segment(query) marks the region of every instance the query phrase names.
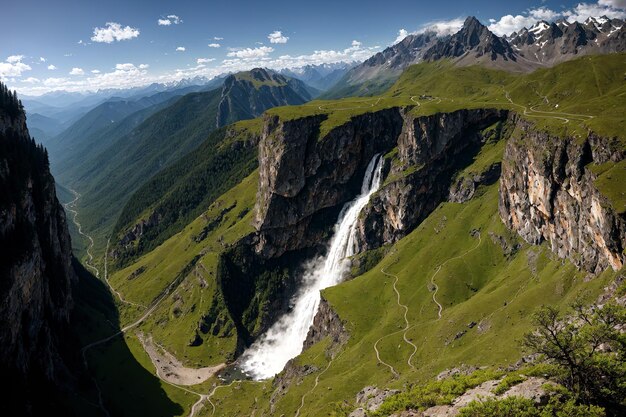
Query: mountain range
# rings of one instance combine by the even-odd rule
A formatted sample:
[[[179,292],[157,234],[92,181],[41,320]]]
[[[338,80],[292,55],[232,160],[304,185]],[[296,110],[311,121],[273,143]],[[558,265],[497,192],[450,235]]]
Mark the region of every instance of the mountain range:
[[[468,17],[459,31],[449,36],[439,36],[434,32],[427,31],[422,33],[408,36],[398,43],[389,47],[352,69],[332,88],[325,94],[323,98],[336,98],[345,96],[378,94],[388,88],[408,66],[419,63],[443,59],[451,59],[458,65],[464,66],[480,64],[488,67],[517,72],[527,72],[575,58],[582,55],[621,52],[626,51],[626,28],[622,19],[590,18],[585,23],[561,21],[550,23],[544,21],[538,22],[529,29],[523,29],[508,36],[497,36],[475,18]]]

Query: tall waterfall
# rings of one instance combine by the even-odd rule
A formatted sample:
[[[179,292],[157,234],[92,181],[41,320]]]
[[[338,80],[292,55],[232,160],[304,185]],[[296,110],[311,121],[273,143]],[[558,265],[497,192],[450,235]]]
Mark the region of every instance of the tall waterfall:
[[[370,197],[380,187],[384,157],[377,153],[368,165],[361,189],[361,194],[354,200],[346,204],[340,214],[326,255],[310,263],[305,269],[302,287],[292,301],[292,309],[284,315],[263,335],[248,348],[242,356],[241,369],[256,379],[264,379],[269,378],[280,372],[289,360],[301,353],[303,345],[320,303],[320,290],[338,284],[341,280],[348,265],[346,258],[355,253],[355,242],[356,226],[359,214],[368,202]]]

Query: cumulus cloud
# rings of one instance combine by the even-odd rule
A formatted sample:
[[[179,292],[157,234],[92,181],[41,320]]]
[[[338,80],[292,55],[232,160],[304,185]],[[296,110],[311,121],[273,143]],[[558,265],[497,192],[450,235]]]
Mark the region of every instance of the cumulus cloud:
[[[544,7],[534,9],[530,9],[521,15],[506,15],[497,20],[495,19],[490,20],[491,23],[488,27],[492,32],[499,36],[508,35],[525,27],[529,27],[533,25],[538,21],[543,20],[550,21],[554,20],[560,16],[560,14],[552,10]]]
[[[58,68],[55,65],[51,64],[49,65],[48,65],[47,69],[50,70],[55,70]]]
[[[607,6],[620,9],[626,9],[626,0],[598,0],[598,4],[602,6]]]
[[[454,34],[460,30],[463,25],[465,19],[461,18],[454,18],[456,19],[434,21],[427,23],[420,28],[417,33],[431,32],[435,32],[439,36],[445,36]]]
[[[394,44],[396,44],[400,42],[409,35],[408,31],[405,29],[403,28],[399,30],[398,33],[397,37],[393,43]]]
[[[121,24],[113,22],[107,22],[104,28],[100,28],[98,27],[94,28],[91,40],[95,42],[106,43],[111,43],[115,41],[119,41],[132,39],[138,37],[140,33],[139,29],[133,28],[129,26],[122,27]]]
[[[115,68],[116,70],[127,71],[131,70],[135,68],[135,65],[131,63],[123,63],[121,64],[116,64]]]
[[[213,58],[198,58],[197,60],[197,64],[204,64],[209,63],[215,61],[215,59]]]
[[[210,47],[213,48],[219,48],[222,46],[218,43],[211,43],[207,45]]]
[[[84,75],[84,71],[83,69],[78,67],[74,67],[69,73],[69,75]]]
[[[40,62],[44,63],[46,62],[46,58],[42,57],[39,58]]]
[[[518,15],[507,15],[503,16],[499,19],[490,19],[490,24],[488,28],[497,35],[501,36],[510,34],[516,32],[525,27],[528,28],[540,20],[553,21],[559,18],[564,18],[571,22],[576,21],[583,22],[590,17],[599,17],[605,15],[610,18],[626,18],[626,0],[599,0],[598,3],[580,3],[570,9],[566,9],[558,12],[545,7],[530,9],[523,13]]]
[[[178,52],[182,52],[186,51],[186,48],[182,46],[180,46],[176,48],[177,53]]]
[[[37,78],[33,77],[29,77],[23,80],[22,81],[22,82],[32,84],[38,83],[41,81]]]
[[[625,1],[606,1],[596,4],[580,3],[570,10],[566,10],[561,14],[569,21],[576,21],[583,22],[590,17],[595,17],[606,16],[610,18],[618,18],[622,19],[626,18],[626,12],[624,9],[626,8]]]
[[[5,62],[0,62],[0,79],[4,79],[7,77],[20,77],[23,72],[28,71],[32,69],[29,65],[22,62],[23,55],[13,55],[8,57]]]
[[[223,37],[214,37],[213,40],[220,41],[224,39]]]
[[[14,64],[19,62],[23,60],[24,56],[22,55],[12,55],[8,57],[7,57],[6,61],[9,63]]]
[[[283,35],[281,31],[275,31],[271,33],[267,36],[267,37],[272,44],[284,44],[288,42],[289,38],[289,37]]]
[[[184,22],[183,21],[179,16],[175,15],[171,14],[173,15],[169,15],[165,18],[159,18],[157,21],[158,25],[163,26],[169,26],[173,24],[177,25]]]
[[[92,70],[91,71],[92,74],[97,74],[101,73],[101,71],[96,69]]]
[[[275,50],[272,47],[262,46],[255,48],[248,48],[233,50],[227,54],[228,57],[245,58],[258,58],[267,56],[267,55]]]
[[[149,65],[147,64],[140,64],[138,68],[141,69],[145,69],[149,68]]]

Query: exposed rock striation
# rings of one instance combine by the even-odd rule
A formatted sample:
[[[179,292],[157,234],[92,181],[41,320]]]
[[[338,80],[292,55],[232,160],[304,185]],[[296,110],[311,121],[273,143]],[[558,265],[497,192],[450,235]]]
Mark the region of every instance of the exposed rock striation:
[[[517,232],[529,243],[538,244],[545,240],[549,242],[553,252],[562,258],[567,258],[580,267],[597,274],[609,266],[616,270],[621,268],[625,261],[624,250],[626,243],[626,226],[624,218],[616,214],[605,197],[601,195],[594,184],[595,174],[584,166],[593,163],[600,164],[610,161],[616,162],[623,159],[625,152],[619,142],[591,134],[584,140],[572,138],[560,138],[535,130],[530,123],[519,118],[516,132],[508,142],[504,154],[500,184],[500,216],[506,225]]]

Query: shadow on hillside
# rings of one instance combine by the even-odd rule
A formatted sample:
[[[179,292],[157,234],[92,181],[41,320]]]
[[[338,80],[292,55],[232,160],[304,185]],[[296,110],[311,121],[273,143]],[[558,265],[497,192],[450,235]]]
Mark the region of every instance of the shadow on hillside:
[[[140,415],[161,416],[174,416],[183,414],[183,407],[171,400],[163,389],[159,380],[141,365],[133,355],[125,339],[121,335],[101,345],[93,347],[87,353],[89,368],[80,385],[84,387],[89,386],[92,400],[97,398],[97,392],[93,381],[94,377],[101,391],[105,407],[111,416],[136,416]],[[105,338],[120,331],[119,315],[111,294],[105,284],[93,275],[74,259],[74,267],[79,277],[78,283],[75,288],[75,307],[73,321],[74,330],[83,345]],[[93,408],[84,411],[90,415],[95,415]]]

